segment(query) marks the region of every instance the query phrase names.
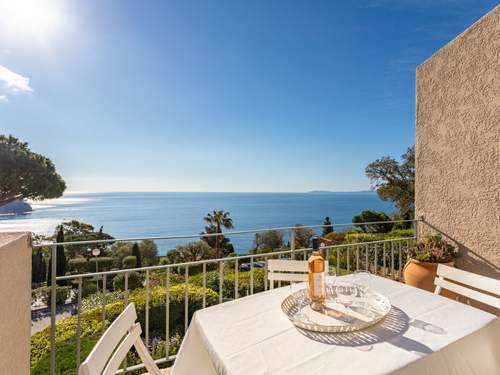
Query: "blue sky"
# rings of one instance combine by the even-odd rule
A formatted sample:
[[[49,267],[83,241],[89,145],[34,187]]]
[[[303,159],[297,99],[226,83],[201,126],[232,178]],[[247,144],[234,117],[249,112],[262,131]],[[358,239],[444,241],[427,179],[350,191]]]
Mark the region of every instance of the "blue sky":
[[[364,190],[370,187],[363,170],[369,162],[383,155],[400,156],[414,141],[415,67],[497,4],[493,1],[464,0],[282,1],[138,1],[0,0],[0,133],[14,135],[30,144],[32,149],[51,158],[73,191],[251,191]]]

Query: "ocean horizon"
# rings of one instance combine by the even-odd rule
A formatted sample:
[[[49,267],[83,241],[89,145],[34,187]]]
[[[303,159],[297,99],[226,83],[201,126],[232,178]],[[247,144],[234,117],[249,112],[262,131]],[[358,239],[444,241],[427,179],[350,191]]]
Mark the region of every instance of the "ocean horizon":
[[[215,209],[229,211],[235,227],[231,231],[286,227],[298,224],[307,225],[320,225],[328,215],[334,223],[350,223],[353,216],[364,210],[377,210],[390,214],[396,211],[392,203],[380,200],[374,191],[344,192],[314,191],[305,193],[265,193],[209,192],[205,193],[187,192],[69,192],[60,198],[30,203],[34,211],[18,215],[0,217],[0,231],[27,231],[45,235],[52,234],[61,222],[75,219],[93,225],[97,230],[103,225],[103,231],[117,238],[135,238],[199,234],[204,228],[203,216]],[[247,252],[253,245],[254,234],[230,236],[237,253]],[[194,240],[177,239],[157,241],[160,256],[164,254],[174,247]]]

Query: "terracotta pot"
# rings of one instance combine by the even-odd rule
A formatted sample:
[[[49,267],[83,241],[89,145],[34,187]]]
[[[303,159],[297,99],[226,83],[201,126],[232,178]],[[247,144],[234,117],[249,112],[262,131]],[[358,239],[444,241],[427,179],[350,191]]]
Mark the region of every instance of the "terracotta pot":
[[[404,267],[404,279],[406,284],[420,288],[426,290],[430,292],[434,292],[435,288],[434,282],[437,272],[438,263],[423,262],[410,258],[407,262]],[[453,296],[446,291],[443,290],[442,295],[453,298]],[[442,263],[448,266],[454,267],[454,261],[446,263]]]

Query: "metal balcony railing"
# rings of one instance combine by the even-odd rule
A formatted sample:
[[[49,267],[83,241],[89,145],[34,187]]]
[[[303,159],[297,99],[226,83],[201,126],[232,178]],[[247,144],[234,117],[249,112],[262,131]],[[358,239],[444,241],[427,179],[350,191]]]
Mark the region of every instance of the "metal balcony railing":
[[[170,311],[170,294],[171,276],[174,271],[182,269],[181,274],[184,278],[184,330],[187,331],[189,320],[189,292],[188,288],[190,269],[202,266],[202,307],[206,307],[207,275],[207,266],[215,264],[219,277],[219,303],[223,302],[224,269],[228,266],[234,267],[234,299],[239,298],[238,274],[243,260],[249,263],[250,280],[248,294],[254,294],[254,272],[256,260],[264,260],[264,291],[269,288],[267,277],[267,259],[287,257],[294,259],[306,259],[311,248],[295,248],[295,234],[298,229],[322,229],[324,225],[314,226],[298,226],[227,232],[222,233],[226,237],[244,234],[252,234],[275,230],[289,233],[290,249],[258,254],[248,254],[222,258],[136,268],[105,271],[63,276],[56,276],[57,264],[57,246],[110,244],[120,242],[133,242],[145,240],[163,240],[198,239],[217,236],[222,234],[208,234],[99,240],[57,243],[35,243],[32,248],[51,247],[52,256],[51,269],[50,340],[50,374],[55,375],[56,365],[56,290],[58,281],[77,280],[76,325],[76,354],[75,363],[76,373],[81,361],[81,336],[82,286],[85,279],[98,279],[102,284],[102,306],[101,310],[102,332],[105,328],[106,312],[107,278],[112,275],[124,274],[124,304],[127,305],[129,296],[128,277],[131,272],[140,272],[145,274],[145,314],[144,339],[147,346],[150,342],[150,276],[153,271],[165,270],[165,337],[166,341],[165,356],[155,361],[159,364],[175,360],[175,355],[169,355],[169,324],[172,317]],[[366,269],[373,273],[401,280],[402,267],[407,251],[413,244],[416,239],[417,220],[400,220],[379,222],[339,224],[332,224],[333,227],[355,227],[360,225],[411,222],[414,229],[414,236],[384,240],[328,246],[323,247],[327,258],[334,260],[338,275],[341,270],[341,263],[345,272],[358,269]],[[143,364],[127,367],[126,362],[118,374],[143,368]]]

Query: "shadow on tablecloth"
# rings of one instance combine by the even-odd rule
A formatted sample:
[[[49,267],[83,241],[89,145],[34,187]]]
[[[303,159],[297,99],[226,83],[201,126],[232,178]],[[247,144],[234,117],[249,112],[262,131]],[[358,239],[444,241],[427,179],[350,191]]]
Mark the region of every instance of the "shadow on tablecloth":
[[[410,325],[410,319],[406,313],[393,305],[388,315],[382,321],[375,325],[366,329],[354,332],[332,333],[325,333],[309,331],[303,329],[297,328],[300,333],[311,339],[322,343],[331,345],[355,347],[361,350],[372,350],[372,345],[383,342],[388,342],[396,346],[408,351],[423,355],[429,354],[433,352],[430,348],[425,345],[404,336]]]

